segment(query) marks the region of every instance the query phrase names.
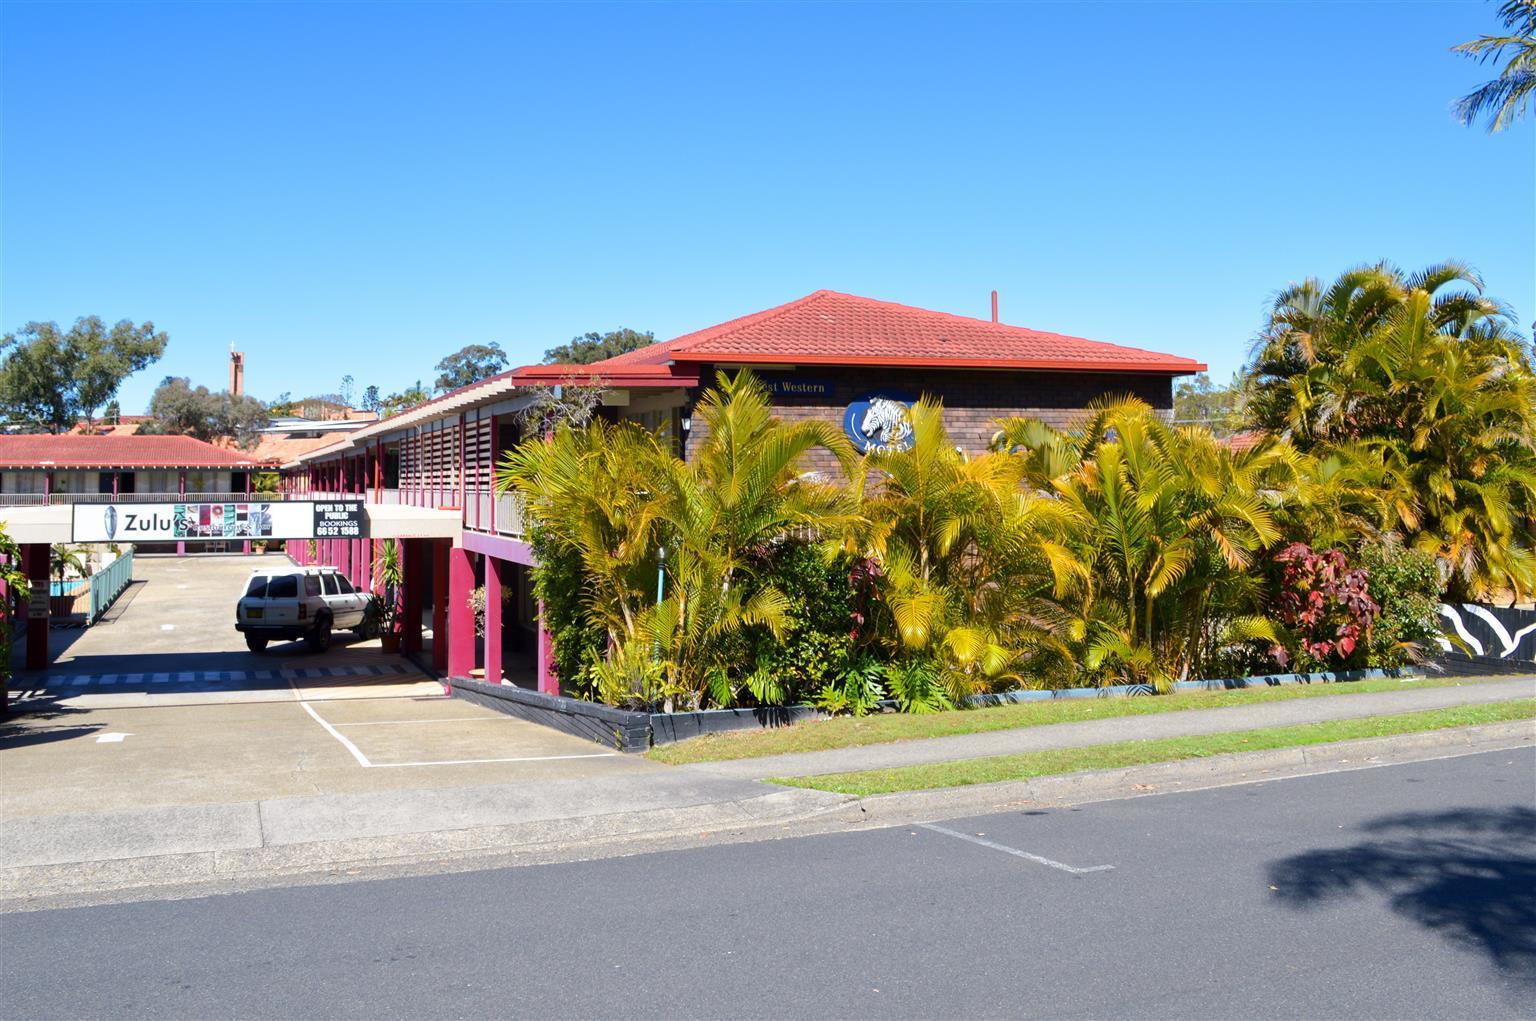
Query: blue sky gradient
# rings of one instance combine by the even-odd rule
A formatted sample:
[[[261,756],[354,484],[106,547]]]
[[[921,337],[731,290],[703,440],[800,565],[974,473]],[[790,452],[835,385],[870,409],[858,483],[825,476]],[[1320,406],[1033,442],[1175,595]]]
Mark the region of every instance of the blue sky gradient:
[[[1497,25],[1492,3],[1338,3],[948,5],[58,4],[0,6],[3,88],[0,328],[87,315],[153,321],[173,338],[165,359],[123,386],[124,411],[141,411],[159,378],[176,373],[221,389],[231,342],[247,353],[247,390],[263,398],[336,390],[343,373],[389,392],[432,377],[436,360],[466,343],[499,341],[518,365],[581,332],[631,326],[665,338],[828,288],[984,318],[995,287],[1008,322],[1201,358],[1223,379],[1240,366],[1270,294],[1290,281],[1385,257],[1411,268],[1450,257],[1470,261],[1527,326],[1536,315],[1536,129],[1529,120],[1498,136],[1454,124],[1449,104],[1491,73],[1447,50]]]

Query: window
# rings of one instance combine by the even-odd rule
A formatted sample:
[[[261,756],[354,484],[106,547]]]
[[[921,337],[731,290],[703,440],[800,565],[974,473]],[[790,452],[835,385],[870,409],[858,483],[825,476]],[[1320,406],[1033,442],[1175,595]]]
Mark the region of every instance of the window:
[[[268,578],[265,595],[269,599],[285,599],[298,598],[298,576],[289,575]]]
[[[356,591],[348,578],[343,575],[335,575],[336,583],[341,594],[354,594]]]
[[[313,575],[305,576],[305,592],[306,596],[311,597],[320,595],[321,591],[321,587],[319,579]]]
[[[321,575],[324,594],[328,596],[336,596],[339,592],[337,585],[337,575],[330,573]]]
[[[260,599],[266,597],[268,586],[268,578],[264,576],[257,576],[250,579],[245,595],[249,597]]]

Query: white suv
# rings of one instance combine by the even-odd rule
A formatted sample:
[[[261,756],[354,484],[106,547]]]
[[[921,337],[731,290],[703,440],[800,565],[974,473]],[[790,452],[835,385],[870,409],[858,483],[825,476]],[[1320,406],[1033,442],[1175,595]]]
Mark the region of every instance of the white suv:
[[[236,629],[244,634],[248,648],[255,653],[263,653],[269,641],[303,639],[311,652],[322,652],[328,648],[332,629],[353,629],[362,637],[367,637],[372,625],[369,594],[355,590],[347,577],[332,567],[293,567],[284,569],[258,569],[249,580],[244,594],[236,605]]]

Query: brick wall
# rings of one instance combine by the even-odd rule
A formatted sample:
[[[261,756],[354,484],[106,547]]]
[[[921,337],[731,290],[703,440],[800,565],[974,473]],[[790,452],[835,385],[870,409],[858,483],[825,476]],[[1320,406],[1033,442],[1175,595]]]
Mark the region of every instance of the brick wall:
[[[987,450],[998,419],[1024,415],[1039,418],[1056,427],[1070,426],[1093,399],[1108,395],[1132,395],[1171,415],[1173,383],[1169,377],[1128,374],[1033,372],[877,370],[839,368],[809,368],[790,374],[762,372],[764,379],[780,378],[830,383],[831,397],[774,396],[778,416],[786,420],[821,418],[842,429],[846,407],[874,391],[884,390],[912,399],[927,394],[943,400],[945,425],[956,444],[971,453]],[[708,428],[700,416],[693,415],[686,446],[693,448],[706,440]],[[833,471],[836,462],[825,452],[814,452],[805,460],[808,470]],[[700,378],[712,385],[716,371],[707,367]]]

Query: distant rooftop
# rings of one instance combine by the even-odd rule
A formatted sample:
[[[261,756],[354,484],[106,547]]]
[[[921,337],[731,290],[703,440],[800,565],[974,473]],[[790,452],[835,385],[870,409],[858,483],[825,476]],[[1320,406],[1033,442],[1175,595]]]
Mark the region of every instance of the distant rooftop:
[[[170,435],[128,435],[30,434],[26,435],[0,435],[0,470],[38,470],[78,468],[121,469],[190,468],[251,468],[257,463],[250,453],[227,449],[188,436]]]

